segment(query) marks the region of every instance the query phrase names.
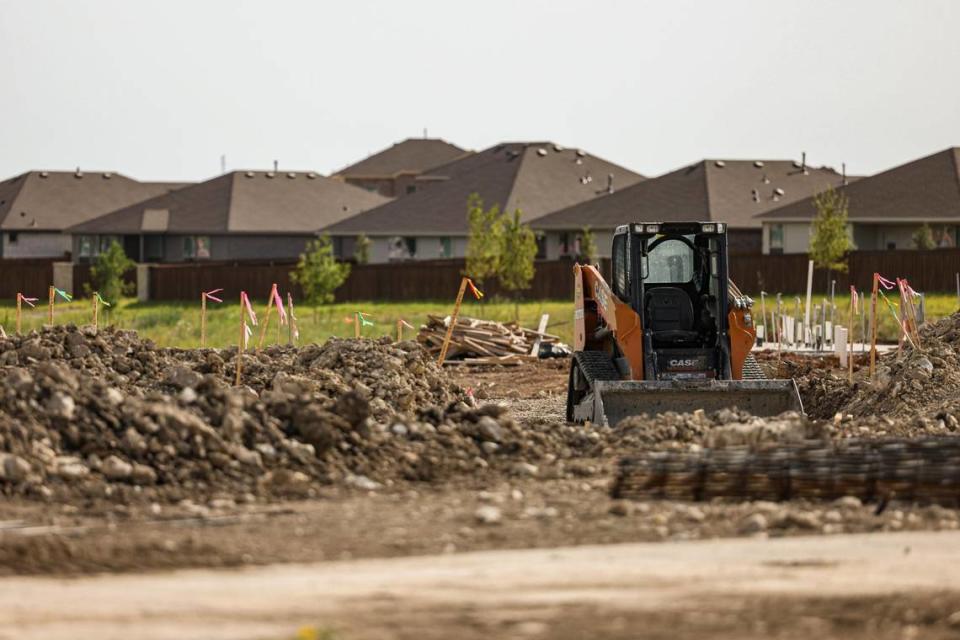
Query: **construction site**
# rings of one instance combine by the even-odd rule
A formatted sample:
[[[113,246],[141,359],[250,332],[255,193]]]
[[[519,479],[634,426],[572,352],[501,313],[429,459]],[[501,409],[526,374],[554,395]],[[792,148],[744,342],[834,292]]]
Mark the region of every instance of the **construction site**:
[[[0,340],[0,489],[0,569],[4,574],[0,637],[47,637],[76,632],[82,637],[334,637],[338,638],[631,637],[639,624],[653,637],[802,637],[813,631],[850,637],[956,637],[960,623],[960,598],[955,583],[960,521],[960,314],[918,326],[911,339],[878,354],[872,377],[868,356],[842,368],[834,354],[752,350],[764,378],[795,381],[803,409],[758,417],[736,406],[634,415],[607,426],[565,419],[571,358],[520,356],[538,342],[542,354],[556,347],[550,334],[464,318],[438,317],[420,330],[419,340],[333,339],[322,345],[264,347],[243,352],[241,385],[236,384],[238,349],[160,349],[129,331],[58,325]],[[452,353],[442,367],[436,358],[437,325],[451,329]],[[646,570],[658,588],[657,606],[637,605]],[[692,554],[709,554],[727,578],[720,586]],[[619,554],[641,554],[634,569],[618,573]],[[275,587],[284,604],[256,605]],[[740,575],[746,552],[761,574]],[[334,581],[302,582],[314,569]],[[884,576],[866,584],[857,578],[874,569]],[[219,601],[203,594],[221,591],[234,595]],[[171,607],[186,607],[187,615],[166,616]],[[324,605],[304,603],[313,593]]]

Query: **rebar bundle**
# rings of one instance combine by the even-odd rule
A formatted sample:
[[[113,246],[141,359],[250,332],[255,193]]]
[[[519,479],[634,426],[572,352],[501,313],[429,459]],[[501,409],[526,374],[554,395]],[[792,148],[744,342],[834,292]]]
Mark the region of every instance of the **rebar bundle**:
[[[939,504],[943,506],[960,506],[960,437],[932,437],[921,439],[898,439],[815,441],[757,449],[738,447],[692,451],[653,451],[620,459],[612,494],[614,498],[643,499],[708,500],[719,498],[780,501],[794,499],[814,499],[831,500],[844,496],[856,496],[865,502],[893,499]]]

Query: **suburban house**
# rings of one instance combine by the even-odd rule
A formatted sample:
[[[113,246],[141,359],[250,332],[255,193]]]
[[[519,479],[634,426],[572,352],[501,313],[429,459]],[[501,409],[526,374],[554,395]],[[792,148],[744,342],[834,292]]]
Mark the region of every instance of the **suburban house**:
[[[84,261],[94,257],[113,240],[121,242],[130,258],[138,262],[174,262],[200,260],[289,259],[299,256],[318,229],[386,202],[388,198],[312,172],[236,171],[171,192],[135,203],[71,228],[74,260]]]
[[[534,220],[530,226],[545,235],[546,258],[575,257],[580,254],[580,240],[583,227],[589,226],[594,235],[599,256],[610,257],[613,229],[624,223],[643,221],[680,221],[687,220],[723,222],[729,225],[728,239],[730,252],[759,253],[761,249],[761,222],[753,216],[790,202],[800,200],[831,185],[840,185],[845,178],[832,169],[807,167],[805,162],[782,160],[731,160],[709,159],[623,188],[618,188],[603,196],[578,203]]]
[[[429,185],[431,181],[438,179],[428,174],[429,170],[448,163],[471,153],[441,139],[429,138],[410,138],[395,144],[390,147],[336,172],[332,177],[343,180],[348,183],[392,198],[410,194]]]
[[[71,251],[71,237],[65,230],[116,209],[179,188],[183,184],[141,182],[113,172],[87,172],[78,170],[71,172],[49,171],[31,171],[0,182],[0,258],[65,258]]]
[[[932,229],[936,245],[940,247],[960,247],[960,148],[953,147],[853,182],[839,190],[848,197],[849,230],[855,247],[862,250],[914,249],[913,234],[926,222]],[[809,249],[812,222],[817,214],[814,198],[809,197],[757,216],[763,227],[763,253],[806,253]]]
[[[507,213],[519,209],[525,222],[577,203],[604,197],[611,191],[632,185],[644,179],[641,175],[577,149],[565,148],[550,142],[516,142],[499,144],[433,169],[428,173],[436,179],[429,187],[324,228],[334,238],[339,257],[352,257],[356,237],[362,233],[371,239],[370,262],[417,259],[460,258],[465,256],[468,235],[467,200],[472,193],[479,194],[487,207],[497,204]]]

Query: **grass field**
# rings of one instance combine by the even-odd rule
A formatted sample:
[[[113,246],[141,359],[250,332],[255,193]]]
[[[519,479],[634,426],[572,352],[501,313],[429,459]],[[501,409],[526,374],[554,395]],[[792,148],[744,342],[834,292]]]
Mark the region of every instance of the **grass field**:
[[[362,311],[375,324],[362,327],[362,335],[368,337],[395,336],[397,318],[402,318],[416,327],[425,321],[428,314],[448,315],[452,308],[452,301],[383,303],[379,302],[336,304],[318,309],[296,308],[302,343],[321,342],[332,336],[353,337],[353,324],[346,321],[357,311]],[[101,325],[112,324],[125,329],[133,329],[162,346],[190,348],[200,346],[200,303],[142,303],[124,299],[115,310],[101,309]],[[536,328],[542,313],[550,314],[549,332],[556,334],[566,343],[572,344],[572,301],[529,301],[519,304],[520,320],[524,326]],[[210,304],[208,310],[207,346],[220,347],[236,345],[239,334],[239,311],[236,303]],[[462,315],[501,321],[513,320],[514,303],[465,299]],[[56,323],[89,324],[92,318],[89,299],[56,305]],[[927,319],[937,319],[957,311],[957,297],[947,294],[927,295]],[[897,338],[897,326],[891,312],[882,299],[878,302],[879,334],[882,341],[891,341]],[[47,320],[47,306],[39,305],[34,309],[24,308],[23,331],[40,328]],[[6,300],[0,303],[0,324],[10,333],[15,328],[15,307],[12,301]],[[837,323],[846,324],[850,304],[848,296],[836,296]],[[277,342],[276,317],[272,316],[268,333],[268,342]],[[796,296],[784,296],[785,313],[793,313]],[[257,312],[261,316],[266,301],[254,301]],[[766,299],[767,315],[775,307],[775,300]],[[760,316],[760,300],[755,300],[755,315]],[[279,339],[286,343],[287,337],[285,327]],[[814,304],[822,304],[823,296],[814,298]]]

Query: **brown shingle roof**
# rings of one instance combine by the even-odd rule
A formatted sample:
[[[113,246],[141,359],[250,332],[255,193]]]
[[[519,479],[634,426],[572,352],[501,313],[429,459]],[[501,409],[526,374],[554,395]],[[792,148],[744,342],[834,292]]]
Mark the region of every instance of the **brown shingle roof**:
[[[380,177],[391,177],[401,173],[421,173],[464,156],[470,152],[441,139],[419,138],[410,138],[397,143],[392,146],[338,171],[334,175],[341,177],[365,178]]]
[[[649,220],[655,221],[710,220],[727,222],[732,228],[759,228],[761,223],[753,218],[757,213],[781,206],[785,202],[796,201],[825,188],[828,184],[839,185],[843,178],[832,169],[807,167],[806,174],[798,162],[779,160],[714,160],[702,161],[655,178],[649,179],[606,196],[574,205],[532,221],[535,229],[571,229],[589,225],[593,228],[608,229],[629,222]]]
[[[289,172],[236,171],[169,193],[131,205],[70,229],[74,233],[138,233],[142,231],[166,231],[172,233],[258,233],[262,234],[311,233],[322,227],[385,202],[387,198],[311,172]],[[165,221],[165,229],[155,228]]]
[[[419,191],[333,225],[325,230],[335,235],[353,235],[360,233],[371,235],[463,235],[467,233],[466,206],[468,195],[479,193],[488,207],[498,203],[506,212],[519,208],[527,221],[562,207],[597,197],[598,193],[606,193],[607,176],[613,174],[614,186],[625,186],[644,180],[642,176],[622,167],[577,150],[565,149],[548,142],[503,143],[431,170],[430,175],[445,177],[427,189]]]
[[[960,221],[960,148],[953,147],[854,182],[841,189],[848,196],[849,205],[848,216],[850,220],[873,221],[938,221],[945,220]],[[795,220],[802,221],[813,219],[817,214],[814,201],[812,197],[776,209],[758,216],[761,221]]]
[[[126,205],[167,192],[180,186],[180,184],[139,182],[121,174],[101,172],[72,172],[32,171],[0,182],[0,229],[12,230],[60,231]]]

